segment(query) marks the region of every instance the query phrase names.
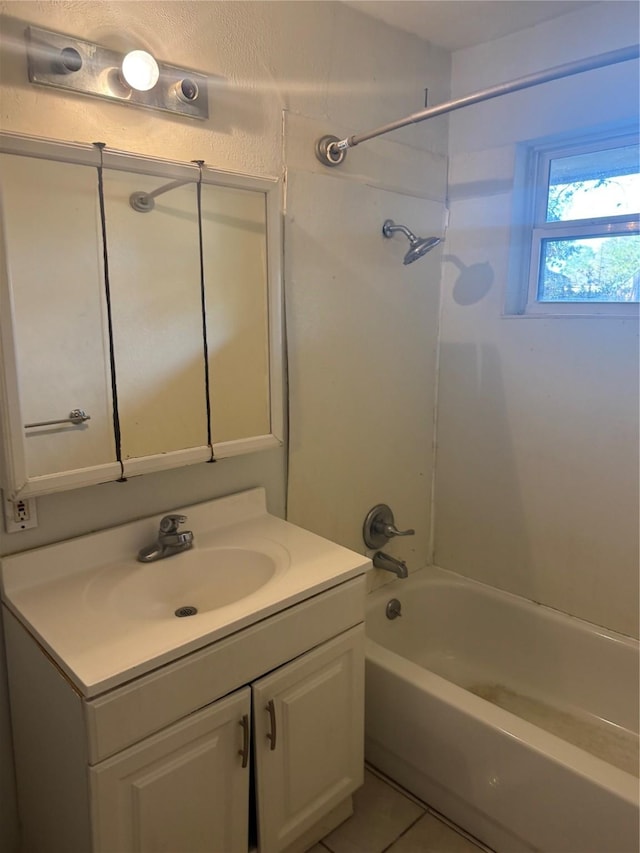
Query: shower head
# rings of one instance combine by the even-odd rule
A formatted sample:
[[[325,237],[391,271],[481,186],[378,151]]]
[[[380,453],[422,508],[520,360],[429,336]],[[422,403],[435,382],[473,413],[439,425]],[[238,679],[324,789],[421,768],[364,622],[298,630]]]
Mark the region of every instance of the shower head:
[[[384,222],[382,230],[383,235],[388,238],[398,230],[407,236],[410,244],[410,248],[405,255],[403,261],[405,266],[417,260],[423,256],[442,241],[442,238],[434,237],[420,238],[413,234],[406,226],[401,225],[397,225],[390,218]]]
[[[412,243],[410,248],[405,255],[402,264],[407,265],[417,260],[422,257],[443,240],[441,238],[433,237],[427,238],[418,238],[415,243]]]

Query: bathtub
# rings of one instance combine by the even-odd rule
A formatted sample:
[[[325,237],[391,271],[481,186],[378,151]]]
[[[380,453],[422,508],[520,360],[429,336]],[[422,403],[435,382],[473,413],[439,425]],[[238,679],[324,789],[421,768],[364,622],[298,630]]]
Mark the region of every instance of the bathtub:
[[[368,595],[366,657],[366,755],[368,762],[499,853],[542,851],[546,853],[637,853],[639,841],[638,773],[638,642],[545,607],[431,566]],[[402,617],[389,621],[384,611],[391,598],[401,601]]]

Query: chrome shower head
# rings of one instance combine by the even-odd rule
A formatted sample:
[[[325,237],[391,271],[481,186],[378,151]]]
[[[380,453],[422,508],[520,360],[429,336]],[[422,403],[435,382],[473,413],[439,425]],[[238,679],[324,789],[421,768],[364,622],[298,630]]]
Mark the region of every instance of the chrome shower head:
[[[383,235],[388,238],[398,230],[407,236],[410,244],[410,248],[405,255],[403,261],[405,266],[417,260],[423,256],[442,241],[442,238],[434,237],[420,238],[413,234],[406,226],[401,225],[397,225],[390,218],[384,222],[382,230]]]
[[[441,238],[433,237],[427,238],[418,238],[415,243],[412,243],[410,248],[405,255],[402,264],[407,265],[417,260],[422,257],[442,241]]]

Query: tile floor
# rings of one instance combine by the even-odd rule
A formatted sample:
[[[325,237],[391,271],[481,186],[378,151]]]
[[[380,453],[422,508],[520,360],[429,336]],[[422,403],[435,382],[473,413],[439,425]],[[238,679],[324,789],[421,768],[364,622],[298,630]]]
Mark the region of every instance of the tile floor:
[[[354,794],[354,814],[307,853],[404,853],[492,853],[488,849],[450,826],[429,810],[427,806],[395,786],[370,768],[366,768],[364,786]]]

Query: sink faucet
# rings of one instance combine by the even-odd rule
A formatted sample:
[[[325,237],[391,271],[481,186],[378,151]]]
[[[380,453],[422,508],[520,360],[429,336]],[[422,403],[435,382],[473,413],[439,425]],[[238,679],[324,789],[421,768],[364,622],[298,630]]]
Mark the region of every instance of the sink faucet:
[[[400,578],[408,578],[408,571],[406,563],[392,556],[378,550],[373,557],[373,563],[374,567],[395,573]]]
[[[178,527],[187,520],[185,515],[169,514],[160,520],[158,538],[154,543],[138,551],[137,559],[142,562],[149,562],[156,561],[187,550],[193,546],[193,533],[189,531],[178,532]]]

